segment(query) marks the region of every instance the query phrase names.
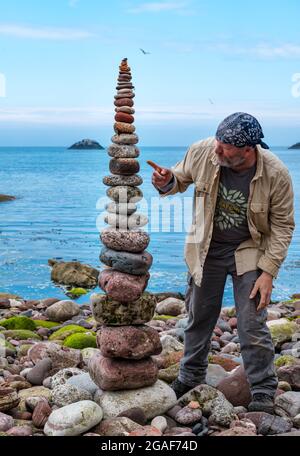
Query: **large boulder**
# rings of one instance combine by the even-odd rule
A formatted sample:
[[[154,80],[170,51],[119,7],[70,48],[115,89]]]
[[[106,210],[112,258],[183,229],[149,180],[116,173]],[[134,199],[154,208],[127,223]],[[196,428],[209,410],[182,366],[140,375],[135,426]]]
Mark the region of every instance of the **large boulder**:
[[[48,260],[48,264],[52,266],[51,277],[52,280],[57,283],[76,287],[89,288],[94,288],[97,286],[99,271],[91,266],[81,263],[77,261],[65,262],[59,262],[56,260],[50,259],[52,260]]]
[[[158,303],[156,307],[156,312],[159,314],[174,316],[177,316],[186,312],[185,302],[182,300],[170,297],[169,297]]]
[[[289,391],[279,395],[275,398],[275,410],[276,414],[284,417],[284,416],[293,418],[293,417],[297,416],[300,412],[300,392]]]
[[[135,390],[106,392],[96,392],[94,399],[101,407],[104,414],[104,418],[111,418],[119,415],[129,409],[136,407],[140,407],[145,413],[147,419],[151,419],[157,416],[162,415],[168,410],[175,405],[177,400],[174,390],[170,388],[167,384],[162,381],[158,380],[154,385]]]
[[[48,436],[75,436],[83,434],[99,423],[103,417],[103,413],[100,406],[94,402],[89,400],[84,400],[63,407],[52,412],[44,428],[44,433]]]
[[[55,303],[46,309],[46,314],[49,319],[57,322],[66,321],[79,314],[80,312],[80,306],[72,301],[68,300],[63,300]]]
[[[221,380],[217,386],[217,389],[222,392],[228,401],[234,406],[242,406],[247,407],[251,401],[251,396],[250,387],[247,379],[244,368],[240,366],[231,374],[228,377]]]

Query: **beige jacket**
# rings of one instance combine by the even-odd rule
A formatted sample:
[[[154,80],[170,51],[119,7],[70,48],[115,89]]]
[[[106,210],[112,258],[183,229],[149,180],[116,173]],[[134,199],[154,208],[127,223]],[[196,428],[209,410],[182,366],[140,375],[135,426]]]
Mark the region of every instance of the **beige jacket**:
[[[280,267],[286,256],[295,226],[294,215],[294,197],[291,179],[287,168],[274,154],[256,145],[257,155],[257,167],[255,175],[251,181],[247,212],[247,217],[251,239],[241,243],[235,252],[236,269],[238,276],[258,268],[269,273],[276,279]],[[170,191],[160,195],[164,197],[185,191],[190,184],[195,184],[194,199],[193,222],[185,248],[185,260],[196,285],[201,286],[203,265],[209,248],[212,235],[214,215],[219,184],[220,170],[215,152],[215,139],[212,137],[193,144],[188,150],[183,160],[175,165],[172,169],[175,179],[174,185]],[[200,220],[198,210],[202,210],[203,223],[202,227],[203,233],[202,239],[195,235],[196,222]],[[189,242],[194,238],[194,242]]]

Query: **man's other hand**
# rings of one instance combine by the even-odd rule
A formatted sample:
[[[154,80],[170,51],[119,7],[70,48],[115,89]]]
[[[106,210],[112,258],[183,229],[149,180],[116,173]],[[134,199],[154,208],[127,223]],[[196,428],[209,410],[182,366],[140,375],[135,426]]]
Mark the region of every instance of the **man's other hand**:
[[[260,276],[256,281],[252,291],[249,297],[251,299],[255,298],[255,297],[259,291],[260,295],[260,300],[259,304],[257,308],[257,312],[263,309],[269,305],[271,299],[273,276],[266,272],[262,272]]]

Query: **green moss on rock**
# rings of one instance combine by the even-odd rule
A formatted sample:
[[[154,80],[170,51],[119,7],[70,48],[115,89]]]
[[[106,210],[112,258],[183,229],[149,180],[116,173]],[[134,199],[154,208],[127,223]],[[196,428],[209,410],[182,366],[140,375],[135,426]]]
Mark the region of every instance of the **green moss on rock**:
[[[274,363],[277,368],[284,366],[290,366],[299,363],[299,361],[297,361],[297,359],[290,355],[282,355],[276,359]]]
[[[39,327],[50,329],[59,325],[57,324],[59,323],[46,320],[34,320],[34,322],[37,328],[41,328]]]
[[[35,331],[36,327],[35,323],[29,318],[25,316],[16,316],[6,319],[0,320],[0,325],[8,330],[16,330],[21,329]]]
[[[28,330],[17,329],[15,330],[9,330],[1,331],[1,335],[2,334],[7,338],[9,337],[13,339],[19,340],[23,340],[32,339],[41,340],[41,337],[37,334],[32,331]]]
[[[274,345],[279,346],[283,343],[291,340],[293,335],[296,331],[298,327],[296,323],[288,321],[289,320],[283,319],[286,320],[279,324],[274,324],[269,327]]]
[[[179,319],[178,317],[167,315],[161,315],[155,314],[157,315],[154,315],[152,319],[155,320],[160,320],[165,321],[171,319]]]
[[[76,333],[69,336],[65,339],[63,345],[70,348],[81,349],[87,348],[89,347],[93,348],[97,348],[96,337],[94,333],[88,332],[90,333]]]
[[[86,289],[82,288],[71,288],[73,289],[69,290],[67,294],[70,295],[79,297],[80,296],[87,294],[89,292]]]
[[[69,336],[76,333],[82,333],[86,332],[86,328],[81,327],[83,326],[75,325],[67,325],[60,328],[52,334],[49,338],[49,340],[64,340]]]

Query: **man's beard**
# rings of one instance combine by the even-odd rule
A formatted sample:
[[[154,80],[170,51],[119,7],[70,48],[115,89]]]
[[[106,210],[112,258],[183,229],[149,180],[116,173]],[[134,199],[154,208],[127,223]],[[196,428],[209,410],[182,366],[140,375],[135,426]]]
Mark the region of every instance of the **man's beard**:
[[[220,166],[228,167],[230,168],[237,167],[245,163],[246,160],[245,157],[241,156],[237,157],[233,158],[235,159],[219,158],[218,156],[218,162]]]

